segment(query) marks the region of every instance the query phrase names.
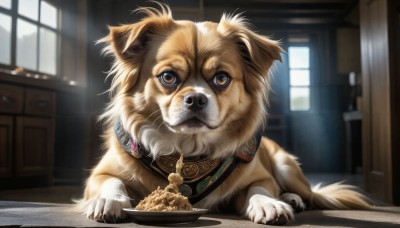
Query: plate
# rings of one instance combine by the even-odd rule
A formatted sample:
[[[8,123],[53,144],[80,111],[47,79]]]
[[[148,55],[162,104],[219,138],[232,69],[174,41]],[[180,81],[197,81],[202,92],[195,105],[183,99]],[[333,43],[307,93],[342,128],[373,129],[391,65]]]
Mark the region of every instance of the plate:
[[[166,212],[136,210],[132,208],[123,208],[123,212],[124,211],[131,217],[134,222],[145,224],[164,224],[189,223],[194,222],[201,216],[207,213],[208,211],[207,209],[203,209],[195,208],[191,211],[164,211]]]

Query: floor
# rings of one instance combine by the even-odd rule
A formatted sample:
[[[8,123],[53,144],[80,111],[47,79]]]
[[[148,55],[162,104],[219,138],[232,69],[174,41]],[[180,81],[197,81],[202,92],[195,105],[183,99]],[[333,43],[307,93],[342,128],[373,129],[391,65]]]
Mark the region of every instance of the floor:
[[[87,219],[82,215],[74,211],[71,203],[73,198],[78,198],[82,193],[82,187],[78,185],[56,185],[48,188],[14,189],[15,190],[4,190],[0,191],[0,227],[53,227],[57,226],[62,227],[134,227],[143,228],[160,227],[160,225],[153,226],[137,224],[134,220],[127,220],[119,224],[110,224],[98,223]],[[324,210],[317,210],[305,211],[295,215],[295,221],[286,225],[293,227],[388,227],[400,227],[400,207],[392,207],[376,200],[374,205],[386,207],[375,207],[374,210],[368,211],[350,210],[352,211]],[[168,227],[212,227],[219,228],[248,227],[246,228],[266,227],[265,225],[255,224],[237,215],[219,214],[206,214],[193,223],[180,225],[171,225]],[[312,185],[319,183],[327,184],[344,180],[349,184],[362,188],[363,179],[362,175],[324,174],[308,174],[307,177]]]
[[[37,202],[54,203],[72,203],[72,199],[78,199],[82,194],[82,186],[66,186],[54,186],[43,188],[16,189],[10,190],[0,190],[0,200],[15,201]]]
[[[85,218],[85,216],[74,211],[70,204],[35,203],[29,202],[7,201],[0,201],[0,227],[114,227],[147,228],[170,227],[199,227],[222,228],[234,228],[239,227],[254,228],[269,227],[268,225],[256,224],[242,217],[236,215],[220,214],[206,214],[200,217],[197,221],[187,224],[163,224],[165,220],[165,215],[151,215],[151,223],[155,220],[160,221],[161,224],[148,224],[142,225],[135,222],[136,215],[118,224],[108,224],[96,222]],[[378,207],[370,211],[350,210],[346,211],[332,210],[310,210],[299,213],[295,215],[295,220],[285,226],[306,228],[313,227],[364,227],[373,228],[377,227],[381,228],[386,227],[400,227],[400,207]],[[187,214],[179,214],[172,215],[168,215],[179,219]]]
[[[43,188],[16,189],[10,190],[0,190],[0,200],[24,201],[29,202],[35,202],[58,203],[71,203],[73,199],[79,198],[81,196],[83,191],[82,186],[76,185],[55,185],[55,186]],[[363,189],[363,178],[361,174],[306,174],[307,177],[311,185],[313,186],[319,183],[326,184],[332,183],[344,180],[346,183],[351,184]],[[377,202],[376,205],[386,205],[382,202]]]

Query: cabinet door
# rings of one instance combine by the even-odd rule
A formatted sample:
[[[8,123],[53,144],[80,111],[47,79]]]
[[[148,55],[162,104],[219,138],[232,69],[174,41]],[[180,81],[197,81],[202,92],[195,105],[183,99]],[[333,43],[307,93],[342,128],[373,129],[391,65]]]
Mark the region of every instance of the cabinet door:
[[[12,117],[10,116],[0,115],[0,177],[8,177],[12,175],[12,149],[13,151],[12,144],[13,130],[12,123],[13,125]]]
[[[23,96],[24,92],[22,87],[14,86],[9,85],[0,83],[0,112],[3,113],[21,113],[23,108]]]
[[[45,91],[34,89],[26,89],[25,100],[25,114],[33,115],[48,116],[53,116],[55,112],[55,94],[52,92]]]
[[[54,136],[53,127],[53,119],[44,118],[17,117],[16,132],[17,132],[16,151],[16,176],[51,175],[53,162],[53,140]]]

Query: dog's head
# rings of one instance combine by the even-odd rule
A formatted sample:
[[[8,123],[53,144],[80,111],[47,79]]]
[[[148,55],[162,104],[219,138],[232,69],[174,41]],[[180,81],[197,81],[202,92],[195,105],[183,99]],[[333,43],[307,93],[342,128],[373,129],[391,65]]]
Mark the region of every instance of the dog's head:
[[[251,137],[263,123],[267,113],[265,108],[269,85],[269,70],[275,60],[281,60],[280,54],[281,50],[277,42],[257,34],[250,30],[242,17],[223,15],[219,23],[207,22],[196,23],[189,21],[174,20],[168,6],[160,5],[160,10],[152,8],[142,8],[138,9],[147,15],[138,23],[109,28],[111,33],[100,41],[108,43],[105,51],[116,58],[110,73],[113,77],[111,89],[112,100],[103,117],[109,120],[110,126],[118,116],[126,130],[143,146],[150,151],[153,156],[163,155],[175,152],[181,152],[187,156],[196,155],[208,155],[215,158],[227,156]]]

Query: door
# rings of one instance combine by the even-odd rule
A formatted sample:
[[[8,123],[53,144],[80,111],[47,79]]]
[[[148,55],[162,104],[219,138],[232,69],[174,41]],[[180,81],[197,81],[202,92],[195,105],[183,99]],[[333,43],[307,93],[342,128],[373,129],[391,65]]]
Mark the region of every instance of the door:
[[[375,196],[387,202],[399,204],[399,184],[398,184],[400,172],[399,165],[399,128],[398,123],[399,113],[399,81],[396,66],[398,47],[396,44],[397,19],[394,5],[394,1],[386,0],[361,0],[360,7],[361,57],[362,57],[363,115],[363,160],[366,184],[367,191],[371,192]]]
[[[51,175],[53,160],[53,133],[52,120],[45,118],[17,117],[16,132],[17,136],[16,143],[16,175],[20,176]]]

